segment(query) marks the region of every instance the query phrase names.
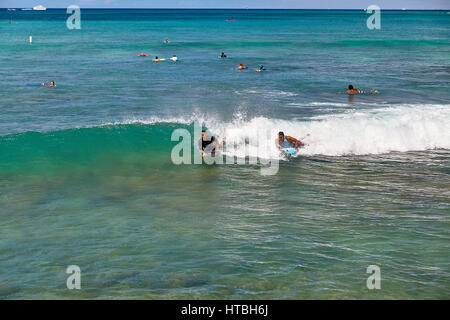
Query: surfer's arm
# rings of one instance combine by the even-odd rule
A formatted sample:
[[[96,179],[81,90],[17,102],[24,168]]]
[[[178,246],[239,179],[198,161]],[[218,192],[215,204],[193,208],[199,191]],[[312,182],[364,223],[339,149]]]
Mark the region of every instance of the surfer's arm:
[[[278,139],[275,139],[275,144],[278,149],[281,150]]]
[[[284,155],[285,154],[285,150],[281,149],[280,145],[279,144],[279,140],[277,139],[275,139],[275,144],[277,148],[282,152],[280,153]]]
[[[203,156],[205,155],[205,153],[202,146],[202,138],[200,138],[198,142],[198,146],[200,151]]]
[[[299,142],[300,141],[292,137],[288,136],[285,138],[289,139],[287,140],[294,143],[294,148],[298,151]]]
[[[219,142],[217,139],[217,150],[223,150],[224,148],[224,146],[226,142],[225,143],[225,139],[224,137],[220,143]]]

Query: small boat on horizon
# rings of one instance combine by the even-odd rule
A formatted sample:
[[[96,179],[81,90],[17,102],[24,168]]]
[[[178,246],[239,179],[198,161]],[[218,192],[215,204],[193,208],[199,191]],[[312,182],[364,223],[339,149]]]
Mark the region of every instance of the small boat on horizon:
[[[33,7],[33,10],[40,11],[45,11],[46,9],[44,6],[40,5]]]

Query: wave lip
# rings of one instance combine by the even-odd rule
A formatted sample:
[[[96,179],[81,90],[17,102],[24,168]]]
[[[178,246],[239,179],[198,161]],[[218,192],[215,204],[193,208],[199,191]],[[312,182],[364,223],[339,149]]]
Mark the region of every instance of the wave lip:
[[[309,134],[304,140],[305,146],[298,155],[318,155],[333,156],[383,154],[395,152],[422,151],[436,149],[450,149],[450,105],[429,104],[425,105],[409,105],[403,104],[370,108],[346,110],[338,114],[328,114],[300,120],[270,119],[262,116],[249,118],[244,114],[236,113],[232,121],[225,122],[199,113],[188,116],[162,118],[156,117],[126,119],[122,121],[104,123],[97,125],[38,134],[16,134],[0,137],[0,148],[7,147],[22,150],[24,145],[29,145],[33,149],[37,143],[41,144],[41,151],[46,149],[45,143],[50,143],[49,149],[54,145],[63,145],[69,141],[78,146],[79,151],[89,144],[90,151],[93,144],[102,146],[112,141],[125,150],[136,143],[140,146],[139,141],[145,141],[145,148],[153,148],[164,140],[163,145],[170,149],[175,145],[169,139],[174,129],[181,127],[191,131],[195,121],[208,129],[208,133],[216,136],[220,139],[225,138],[228,146],[225,154],[240,157],[250,156],[270,159],[279,158],[279,152],[274,144],[279,131],[296,138],[301,138]],[[56,137],[51,139],[43,139],[52,136]]]
[[[320,116],[306,121],[276,120],[263,117],[257,117],[247,121],[239,119],[231,123],[214,124],[215,128],[224,136],[231,141],[240,141],[241,145],[236,146],[235,155],[239,156],[246,155],[266,157],[271,157],[278,153],[274,144],[270,151],[264,154],[258,153],[256,145],[245,145],[245,141],[257,141],[259,135],[265,132],[275,141],[278,132],[282,131],[287,135],[299,138],[311,133],[304,141],[307,145],[300,153],[300,155],[325,155],[329,156],[383,154],[391,152],[423,151],[433,149],[450,149],[450,105],[399,105],[374,109],[352,110],[342,114]]]
[[[321,155],[332,156],[382,154],[393,152],[422,151],[433,149],[450,149],[450,104],[437,104],[415,105],[401,104],[376,108],[355,109],[348,110],[343,113],[322,115],[316,116],[307,120],[293,120],[271,119],[262,116],[247,119],[241,114],[236,114],[234,120],[230,122],[224,122],[212,117],[193,115],[189,117],[169,118],[165,119],[156,117],[144,119],[129,119],[124,121],[105,124],[104,125],[142,124],[146,125],[165,124],[176,124],[189,125],[196,121],[203,124],[213,134],[235,143],[235,148],[227,153],[239,157],[251,156],[267,158],[278,157],[279,153],[275,146],[275,140],[279,131],[283,131],[287,135],[300,139],[310,132],[310,136],[305,138],[306,147],[302,149],[299,155]],[[262,134],[266,140],[264,143],[272,147],[259,149],[257,144]]]

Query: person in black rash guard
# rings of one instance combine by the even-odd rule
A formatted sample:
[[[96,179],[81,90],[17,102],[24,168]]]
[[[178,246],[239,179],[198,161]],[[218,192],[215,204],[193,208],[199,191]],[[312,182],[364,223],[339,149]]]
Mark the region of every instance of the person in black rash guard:
[[[199,148],[202,154],[203,157],[207,154],[211,154],[211,157],[215,155],[216,148],[215,141],[216,140],[214,136],[209,137],[206,133],[206,130],[202,130],[201,137],[199,140]]]
[[[206,131],[207,130],[202,130],[201,137],[198,142],[198,145],[200,150],[202,154],[202,156],[209,155],[213,156],[214,158],[216,151],[217,146],[218,148],[218,143],[215,137],[213,136],[207,136]]]

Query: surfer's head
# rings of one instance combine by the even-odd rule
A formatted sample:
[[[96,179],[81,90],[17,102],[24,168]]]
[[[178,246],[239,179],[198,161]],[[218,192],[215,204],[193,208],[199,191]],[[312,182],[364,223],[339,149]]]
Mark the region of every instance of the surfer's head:
[[[284,132],[280,131],[278,134],[279,141],[280,140],[284,140]]]
[[[350,84],[348,87],[349,90],[353,90],[354,89],[353,85]]]
[[[202,138],[206,137],[206,131],[204,128],[201,133]]]

